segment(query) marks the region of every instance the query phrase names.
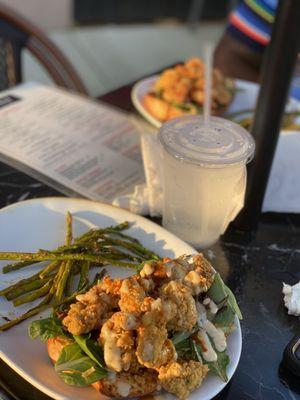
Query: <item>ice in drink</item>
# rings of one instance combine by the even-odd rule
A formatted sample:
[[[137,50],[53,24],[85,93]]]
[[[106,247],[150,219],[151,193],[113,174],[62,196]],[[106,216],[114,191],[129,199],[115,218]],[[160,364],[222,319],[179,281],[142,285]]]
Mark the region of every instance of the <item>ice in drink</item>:
[[[159,139],[162,146],[162,168],[164,197],[163,212],[163,225],[169,230],[196,247],[203,248],[213,244],[225,230],[243,206],[246,184],[246,165],[252,158],[255,146],[251,135],[240,126],[232,122],[221,118],[213,117],[210,122],[209,127],[205,126],[202,116],[189,116],[172,120],[163,125],[159,133]]]

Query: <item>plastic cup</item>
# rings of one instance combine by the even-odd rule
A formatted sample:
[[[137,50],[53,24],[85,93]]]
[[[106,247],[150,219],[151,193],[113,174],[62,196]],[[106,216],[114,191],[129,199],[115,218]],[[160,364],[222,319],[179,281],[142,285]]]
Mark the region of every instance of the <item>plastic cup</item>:
[[[216,117],[211,117],[209,126],[205,125],[203,116],[187,116],[174,119],[164,124],[159,131],[159,139],[162,149],[163,206],[163,226],[197,248],[205,248],[217,241],[219,237],[226,229],[228,225],[236,216],[243,206],[246,186],[246,165],[253,157],[255,146],[252,136],[240,126],[230,121]]]

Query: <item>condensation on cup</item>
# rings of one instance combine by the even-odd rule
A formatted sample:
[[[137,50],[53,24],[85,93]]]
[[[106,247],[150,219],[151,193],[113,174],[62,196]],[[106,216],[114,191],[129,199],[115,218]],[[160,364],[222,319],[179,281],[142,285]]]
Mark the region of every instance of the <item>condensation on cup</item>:
[[[171,120],[163,125],[159,132],[159,139],[162,149],[162,169],[164,200],[163,205],[163,226],[184,240],[198,248],[205,248],[216,242],[221,234],[223,234],[229,224],[243,207],[246,185],[246,165],[253,157],[255,146],[252,136],[240,126],[222,118],[212,117],[207,127],[202,116],[187,116]]]

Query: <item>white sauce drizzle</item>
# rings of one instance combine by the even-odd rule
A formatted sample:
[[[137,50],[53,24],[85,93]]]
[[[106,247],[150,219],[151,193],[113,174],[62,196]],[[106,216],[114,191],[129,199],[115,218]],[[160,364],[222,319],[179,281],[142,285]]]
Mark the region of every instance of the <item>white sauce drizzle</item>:
[[[117,345],[117,340],[116,333],[108,328],[106,325],[103,325],[101,332],[101,334],[103,338],[104,346],[103,345],[104,353],[104,359],[106,364],[108,368],[110,368],[115,371],[120,372],[122,369],[121,354],[120,349]]]
[[[120,294],[122,295],[123,294],[129,293],[130,289],[129,288],[128,279],[124,279],[126,280],[123,280],[120,290]]]
[[[154,271],[154,268],[152,264],[147,263],[145,264],[144,264],[143,268],[140,272],[140,276],[142,277],[146,277],[151,275]]]
[[[144,344],[142,351],[142,356],[145,361],[151,361],[153,358],[153,349],[154,351],[153,344],[148,342]]]
[[[203,356],[204,360],[208,362],[212,362],[217,361],[217,355],[213,348],[208,336],[206,332],[202,329],[200,329],[199,333],[198,331],[198,336],[201,341],[202,341],[206,351],[203,351]]]
[[[117,384],[117,388],[118,394],[122,397],[127,397],[129,395],[131,388],[130,384],[127,382],[122,381],[118,381]]]
[[[197,301],[196,305],[198,313],[198,325],[202,328],[201,335],[201,339],[203,337],[204,345],[207,351],[202,353],[205,360],[209,362],[210,359],[217,359],[217,355],[212,346],[210,342],[210,338],[212,340],[217,351],[221,352],[225,350],[227,346],[226,337],[223,331],[215,326],[212,322],[207,319],[206,310],[203,304],[208,305],[212,313],[214,314],[218,311],[214,312],[217,307],[215,303],[209,298],[209,303],[206,298],[202,304]]]
[[[220,352],[224,351],[226,348],[226,339],[225,335],[222,330],[215,327],[212,322],[207,320],[202,326],[203,328],[209,336],[213,341],[216,349]]]
[[[214,302],[214,301],[210,299],[209,306],[208,304],[211,313],[214,314],[216,314],[218,311],[218,307]]]
[[[108,374],[108,378],[111,382],[115,382],[116,380],[116,373],[114,371],[110,371]]]
[[[126,318],[125,316],[124,327],[122,327],[126,330],[131,330],[136,328],[137,326],[137,320],[135,316],[135,315],[132,314],[128,312],[128,313],[125,314]]]

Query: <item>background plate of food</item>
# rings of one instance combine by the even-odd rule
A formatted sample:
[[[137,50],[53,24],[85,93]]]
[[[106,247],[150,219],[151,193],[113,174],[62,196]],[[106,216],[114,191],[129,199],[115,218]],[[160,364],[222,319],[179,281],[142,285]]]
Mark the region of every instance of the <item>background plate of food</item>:
[[[204,64],[199,58],[192,58],[183,64],[179,64],[162,72],[162,74],[143,79],[134,85],[131,95],[132,101],[138,112],[155,127],[159,128],[163,122],[179,116],[185,115],[202,113],[204,100],[204,87],[205,83],[204,74]],[[232,102],[235,92],[235,84],[233,80],[223,76],[219,70],[214,69],[212,83],[212,115],[220,115],[224,113]]]
[[[92,201],[64,198],[47,198],[26,201],[4,208],[0,212],[1,260],[24,260],[16,263],[2,261],[0,312],[1,316],[0,357],[27,381],[54,399],[63,400],[96,400],[107,395],[126,398],[135,393],[140,396],[162,387],[182,398],[209,400],[222,390],[235,372],[240,358],[242,342],[239,319],[240,313],[232,292],[225,286],[220,277],[202,255],[197,255],[193,248],[151,221],[122,209]],[[42,300],[43,307],[49,305],[48,293],[52,294],[56,312],[51,314],[50,308],[12,327],[14,321]],[[41,291],[41,282],[56,282],[55,291]],[[103,265],[111,279],[97,276],[92,284],[95,274],[103,270]],[[24,301],[33,294],[40,294],[34,304]],[[126,308],[136,306],[142,292],[142,307],[132,311]],[[159,398],[174,399],[172,394],[162,391]],[[162,347],[161,351],[149,352],[152,343]],[[70,271],[74,273],[72,284],[63,286],[71,276]],[[117,354],[110,354],[111,346],[118,346]],[[40,289],[28,290],[31,284],[37,284]],[[86,267],[87,263],[91,266],[89,282]],[[120,327],[114,332],[120,314]],[[195,254],[191,256],[179,257],[184,254]],[[25,278],[27,291],[23,291]],[[186,305],[186,310],[181,312],[181,307]],[[10,290],[2,290],[13,284]],[[98,391],[90,387],[92,383]],[[133,293],[135,302],[130,298]],[[133,290],[127,288],[133,284]]]

